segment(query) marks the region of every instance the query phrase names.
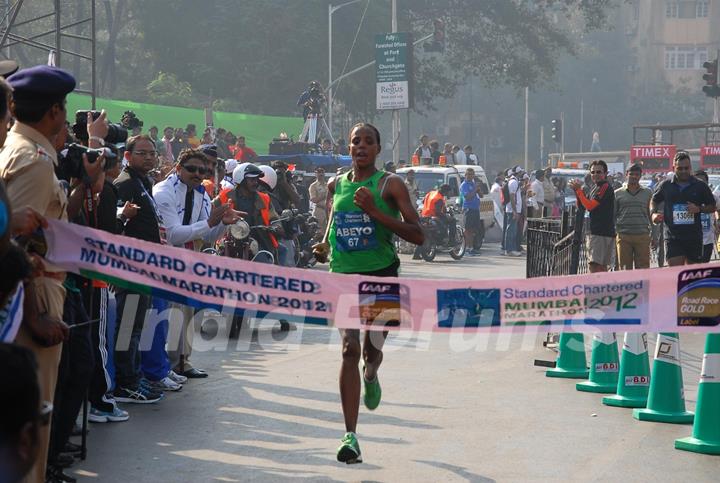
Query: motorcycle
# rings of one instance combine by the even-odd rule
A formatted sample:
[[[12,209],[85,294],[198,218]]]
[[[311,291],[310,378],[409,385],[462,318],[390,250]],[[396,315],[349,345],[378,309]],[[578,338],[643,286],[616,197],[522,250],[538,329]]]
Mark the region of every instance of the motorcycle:
[[[463,259],[466,249],[463,229],[455,222],[455,242],[450,244],[449,234],[445,226],[434,217],[420,217],[420,223],[425,235],[425,242],[420,249],[420,254],[425,261],[429,262],[433,261],[438,251],[447,252],[455,260]],[[457,212],[453,207],[448,207],[448,213],[454,220]]]
[[[225,236],[220,243],[217,250],[209,248],[203,252],[267,264],[275,264],[277,260],[277,253],[275,249],[266,249],[262,247],[273,247],[268,234],[277,234],[281,229],[281,223],[290,219],[292,215],[289,210],[285,210],[280,218],[272,221],[269,226],[263,225],[250,226],[245,220],[239,220],[234,224],[229,226]],[[242,313],[234,316],[229,334],[229,338],[237,338],[241,328],[243,318]],[[284,319],[279,319],[280,331],[285,332],[290,331],[290,323]]]
[[[279,218],[271,222],[269,226],[265,225],[250,226],[244,219],[239,220],[234,224],[229,226],[225,236],[218,246],[217,254],[225,256],[264,263],[275,264],[277,257],[277,252],[272,246],[269,234],[276,235],[282,230],[282,223],[291,219],[294,215],[292,210],[284,210]]]

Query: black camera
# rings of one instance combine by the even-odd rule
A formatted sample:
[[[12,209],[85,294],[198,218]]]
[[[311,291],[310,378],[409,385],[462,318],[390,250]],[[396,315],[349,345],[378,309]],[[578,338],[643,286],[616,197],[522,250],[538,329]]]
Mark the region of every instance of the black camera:
[[[128,130],[132,130],[136,128],[140,128],[143,126],[143,122],[138,118],[134,112],[129,110],[124,112],[121,118],[121,124]]]
[[[69,145],[60,153],[58,167],[58,177],[67,180],[71,178],[83,179],[86,175],[83,162],[83,153],[87,156],[88,162],[95,163],[101,155],[105,154],[103,170],[109,170],[116,162],[116,156],[109,148],[91,149],[79,144],[74,143]]]
[[[101,115],[101,111],[91,111],[81,110],[76,112],[75,124],[71,128],[76,139],[84,142],[88,142],[87,123],[87,116],[88,112],[92,112],[92,119],[95,120]],[[127,139],[129,130],[120,124],[108,123],[108,132],[104,139],[105,142],[109,144],[113,144],[124,143]]]

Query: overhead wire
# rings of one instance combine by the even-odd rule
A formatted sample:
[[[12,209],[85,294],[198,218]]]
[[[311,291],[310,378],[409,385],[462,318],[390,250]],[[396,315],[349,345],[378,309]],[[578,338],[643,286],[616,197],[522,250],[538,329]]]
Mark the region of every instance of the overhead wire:
[[[345,63],[341,72],[337,86],[334,89],[336,97],[339,90],[343,79],[342,77],[345,73],[351,56],[355,46],[361,29],[369,7],[371,0],[368,0],[362,15],[359,23],[350,49],[346,58]]]

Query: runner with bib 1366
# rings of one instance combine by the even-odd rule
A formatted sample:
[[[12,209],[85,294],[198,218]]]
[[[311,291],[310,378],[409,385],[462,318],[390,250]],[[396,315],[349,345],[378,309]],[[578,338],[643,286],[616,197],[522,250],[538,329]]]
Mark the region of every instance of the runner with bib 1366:
[[[330,272],[351,273],[380,277],[397,277],[400,263],[392,239],[395,234],[414,244],[423,245],[424,239],[418,217],[402,178],[376,168],[375,161],[381,149],[380,133],[374,126],[361,122],[350,130],[350,151],[353,169],[328,183],[328,205],[331,205],[330,222],[323,241],[313,248],[318,261],[323,262],[330,258]],[[350,464],[363,462],[356,433],[360,395],[360,375],[358,369],[361,353],[363,360],[364,405],[370,410],[376,409],[382,396],[377,372],[383,358],[382,347],[387,335],[387,331],[366,331],[361,351],[360,331],[356,329],[342,330],[342,362],[339,384],[346,431],[337,452],[338,461]],[[381,322],[371,311],[362,315],[364,324],[382,323],[387,325],[396,321]]]

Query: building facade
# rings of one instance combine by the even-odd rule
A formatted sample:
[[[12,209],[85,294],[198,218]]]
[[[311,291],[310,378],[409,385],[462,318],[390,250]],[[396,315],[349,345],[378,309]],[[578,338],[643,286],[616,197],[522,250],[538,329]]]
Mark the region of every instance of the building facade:
[[[720,43],[720,31],[717,27],[720,20],[720,0],[633,0],[624,4],[621,15],[625,33],[634,54],[634,61],[628,68],[635,85],[641,92],[644,86],[656,84],[658,80],[664,80],[676,91],[687,89],[690,92],[699,91],[704,83],[702,76],[704,72],[703,63],[716,58]]]

